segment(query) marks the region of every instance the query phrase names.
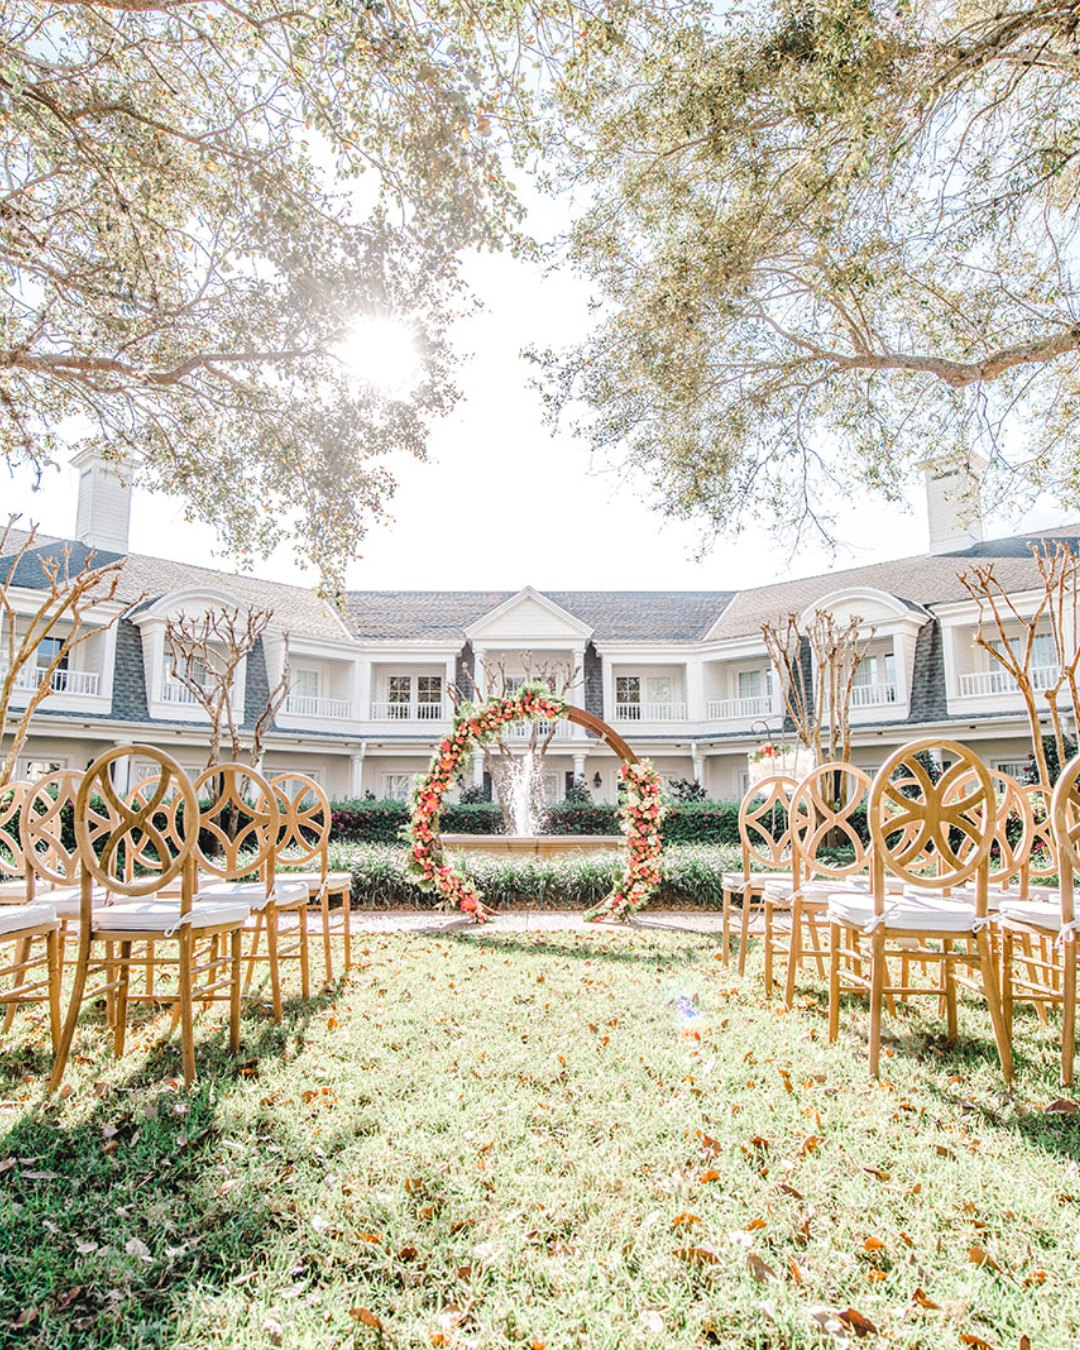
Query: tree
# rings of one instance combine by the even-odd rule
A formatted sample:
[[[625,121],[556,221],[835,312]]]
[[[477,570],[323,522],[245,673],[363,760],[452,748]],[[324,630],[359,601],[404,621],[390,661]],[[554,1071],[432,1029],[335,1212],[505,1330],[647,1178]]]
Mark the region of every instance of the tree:
[[[6,750],[0,751],[0,790],[11,782],[33,718],[45,700],[65,684],[71,653],[89,638],[111,627],[123,613],[123,605],[113,607],[123,567],[123,560],[98,566],[92,550],[76,558],[69,544],[59,548],[38,546],[35,525],[23,536],[16,535],[17,516],[12,516],[0,532],[0,709],[0,735],[7,732],[9,738]],[[21,709],[11,708],[15,691],[27,691],[28,699]],[[15,718],[13,727],[7,731],[9,715]]]
[[[1080,663],[1080,559],[1066,543],[1045,541],[1031,548],[1042,586],[1031,605],[1016,600],[999,580],[993,563],[973,565],[957,576],[978,607],[979,620],[975,641],[1005,673],[1021,695],[1029,723],[1038,783],[1051,786],[1070,756],[1061,705],[1064,692],[1076,726],[1080,726],[1080,689],[1076,672]],[[1055,665],[1035,669],[1034,660],[1036,638],[1049,635],[1054,649]],[[1049,712],[1052,738],[1044,736],[1038,699],[1042,691]],[[1048,739],[1053,745],[1053,755],[1048,754]]]
[[[781,688],[783,699],[800,743],[808,750],[815,766],[834,761],[849,762],[851,741],[850,712],[855,675],[877,630],[872,625],[867,629],[861,617],[851,616],[841,625],[829,612],[818,609],[804,629],[794,612],[762,627],[763,638]]]
[[[504,828],[510,833],[529,833],[538,830],[547,813],[543,770],[548,749],[557,731],[557,724],[534,721],[527,725],[525,738],[513,741],[504,736],[479,748],[502,811]],[[505,657],[485,659],[483,663],[484,689],[488,697],[507,698],[522,684],[545,686],[547,691],[563,698],[580,683],[581,669],[573,663],[548,660],[535,661],[531,651],[517,653],[518,674],[509,674]],[[476,694],[475,688],[471,696],[460,690],[454,691],[455,704],[467,701]]]
[[[1075,248],[1080,227],[1080,34],[1073,0],[948,0],[943,4],[874,5],[865,0],[761,0],[721,7],[692,2],[617,10],[606,35],[571,63],[558,91],[557,117],[565,141],[560,180],[588,200],[567,241],[568,257],[595,283],[597,323],[587,341],[567,352],[542,353],[552,411],[586,405],[578,424],[595,450],[616,452],[651,479],[663,511],[702,518],[715,531],[770,517],[791,537],[807,527],[832,533],[822,501],[849,492],[852,480],[894,499],[930,444],[938,470],[989,459],[983,488],[1013,501],[1020,486],[1051,488],[1064,505],[1080,504],[1080,454],[1074,432],[1080,401],[1080,328]]]
[[[206,712],[210,722],[207,768],[220,763],[222,742],[227,734],[231,763],[247,762],[258,769],[266,735],[291,686],[288,658],[288,635],[284,634],[284,650],[281,675],[252,720],[250,709],[244,709],[251,723],[247,750],[243,744],[247,736],[236,715],[235,698],[239,670],[268,629],[275,613],[271,608],[242,611],[238,608],[222,606],[191,617],[184,614],[166,620],[166,646],[172,657],[172,677],[189,690],[197,704]]]
[[[149,486],[183,494],[190,514],[218,526],[225,546],[242,558],[269,550],[291,528],[301,554],[319,567],[330,590],[338,586],[369,521],[384,510],[394,482],[382,461],[389,452],[423,455],[428,424],[456,401],[446,330],[466,306],[455,260],[463,248],[513,242],[516,208],[493,132],[513,116],[526,84],[519,60],[544,13],[494,0],[477,5],[345,4],[332,0],[282,8],[265,0],[46,0],[4,6],[0,20],[0,159],[4,169],[0,249],[7,282],[0,312],[0,444],[7,459],[44,468],[62,442],[58,427],[100,448]],[[420,369],[413,389],[383,390],[344,363],[339,352],[358,316],[400,320],[412,334]]]

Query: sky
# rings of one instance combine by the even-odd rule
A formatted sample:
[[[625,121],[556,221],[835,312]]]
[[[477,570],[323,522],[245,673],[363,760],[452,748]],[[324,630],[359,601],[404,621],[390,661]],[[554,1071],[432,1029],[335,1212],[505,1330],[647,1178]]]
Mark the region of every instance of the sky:
[[[627,589],[734,589],[924,552],[928,543],[924,489],[913,482],[907,509],[853,492],[835,507],[839,549],[802,546],[796,555],[762,529],[718,541],[700,561],[696,557],[701,535],[695,526],[666,520],[650,507],[648,485],[593,461],[587,448],[567,431],[554,436],[542,420],[540,396],[531,385],[535,368],[520,355],[525,346],[567,345],[588,331],[586,283],[567,274],[546,275],[539,263],[501,254],[467,259],[468,276],[484,307],[460,323],[454,337],[459,350],[471,354],[460,374],[465,397],[454,413],[434,428],[426,464],[404,457],[393,466],[400,483],[389,520],[374,527],[346,578],[352,589]],[[233,570],[232,559],[218,553],[213,530],[184,522],[181,500],[135,490],[131,527],[131,550]],[[15,511],[38,522],[45,533],[67,535],[74,529],[77,477],[74,469],[47,472],[39,492],[28,470],[0,476],[0,519]],[[1050,502],[1025,515],[997,515],[986,520],[986,538],[1058,523],[1064,518]],[[302,571],[287,545],[254,569],[270,579],[314,586],[314,574]]]

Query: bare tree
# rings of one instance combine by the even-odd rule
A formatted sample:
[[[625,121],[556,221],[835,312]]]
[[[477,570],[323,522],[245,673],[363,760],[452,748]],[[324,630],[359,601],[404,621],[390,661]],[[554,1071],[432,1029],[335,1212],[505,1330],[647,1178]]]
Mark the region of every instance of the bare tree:
[[[0,557],[8,560],[0,581],[0,626],[4,630],[0,674],[0,734],[4,731],[10,713],[16,717],[7,749],[0,757],[0,788],[12,780],[18,756],[24,747],[34,715],[45,700],[63,684],[71,652],[89,638],[112,627],[123,610],[103,617],[92,612],[103,604],[115,600],[124,560],[98,565],[92,550],[75,566],[71,546],[38,552],[36,526],[31,524],[28,533],[9,555],[8,548],[15,543],[15,526],[20,517],[13,514],[0,532]],[[26,586],[30,606],[17,603],[15,591],[23,589],[17,578],[24,567],[32,569],[36,560],[45,586]],[[10,707],[15,690],[27,690],[30,696],[21,712]],[[43,642],[52,639],[46,663],[39,658]]]
[[[828,760],[848,761],[851,746],[850,711],[855,675],[877,630],[857,616],[850,616],[846,623],[839,623],[829,612],[817,609],[804,631],[794,612],[762,626],[763,638],[782,690],[785,706],[794,726],[796,735],[818,766]]]
[[[503,816],[504,826],[511,831],[515,823],[513,800],[519,767],[525,762],[529,813],[533,821],[541,821],[546,811],[543,768],[548,749],[556,733],[556,724],[546,724],[536,721],[528,729],[527,736],[511,742],[505,735],[493,743],[481,747],[485,768],[490,776]],[[580,681],[581,667],[570,661],[535,660],[532,651],[525,650],[517,653],[516,663],[521,672],[508,673],[506,658],[486,659],[482,662],[484,687],[488,695],[503,698],[511,696],[519,685],[542,683],[556,696],[565,697]],[[478,691],[475,687],[469,694],[459,689],[453,691],[455,703],[475,697]]]
[[[192,617],[184,614],[166,622],[166,645],[172,657],[172,676],[187,689],[211,721],[207,768],[220,762],[223,738],[228,737],[232,762],[247,762],[257,768],[262,756],[265,737],[290,688],[290,670],[288,660],[288,635],[284,634],[284,654],[280,678],[270,691],[250,731],[250,744],[245,752],[245,735],[236,715],[235,688],[239,669],[271,624],[275,612],[271,608],[241,611],[238,607],[221,606]]]
[[[1063,690],[1071,706],[1075,725],[1080,725],[1080,695],[1077,678],[1080,650],[1078,582],[1080,575],[1080,559],[1065,543],[1044,541],[1031,547],[1043,588],[1030,612],[1024,612],[1000,582],[993,563],[973,566],[957,576],[978,606],[979,621],[975,641],[1001,667],[1016,686],[1024,701],[1040,783],[1049,786],[1050,778],[1037,695],[1041,692],[1047,703],[1059,767],[1067,758],[1061,703]],[[1056,670],[1034,667],[1035,642],[1039,636],[1050,636],[1054,646]]]

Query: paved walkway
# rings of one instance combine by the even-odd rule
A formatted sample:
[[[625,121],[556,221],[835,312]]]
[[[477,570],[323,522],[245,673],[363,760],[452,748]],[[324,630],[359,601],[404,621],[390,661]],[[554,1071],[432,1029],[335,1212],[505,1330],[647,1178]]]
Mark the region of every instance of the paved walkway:
[[[352,934],[406,931],[437,932],[459,932],[464,930],[506,932],[624,929],[629,926],[643,932],[649,928],[715,934],[722,931],[722,916],[719,912],[669,911],[647,911],[629,925],[618,923],[584,924],[581,911],[563,911],[515,909],[500,913],[480,926],[463,916],[446,911],[390,911],[352,910],[351,915]],[[336,913],[332,913],[335,929],[338,925]]]

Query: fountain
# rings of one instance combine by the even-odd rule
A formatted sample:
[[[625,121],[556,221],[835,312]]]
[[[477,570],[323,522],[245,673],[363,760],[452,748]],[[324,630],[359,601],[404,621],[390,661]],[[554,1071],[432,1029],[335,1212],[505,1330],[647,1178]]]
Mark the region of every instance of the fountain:
[[[625,850],[625,841],[621,834],[607,835],[545,835],[537,832],[536,807],[543,799],[542,786],[539,782],[539,763],[534,752],[530,750],[509,764],[508,804],[513,823],[513,833],[494,835],[442,834],[442,842],[447,854],[481,854],[498,857],[528,857],[541,858]],[[635,759],[626,743],[600,719],[577,708],[569,707],[566,718],[595,732],[605,739],[623,760]]]

